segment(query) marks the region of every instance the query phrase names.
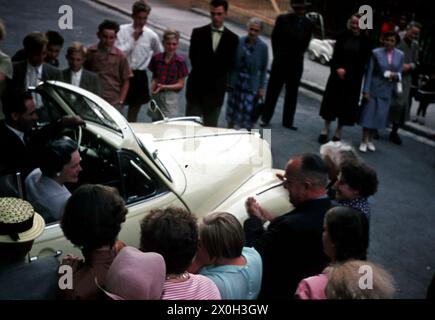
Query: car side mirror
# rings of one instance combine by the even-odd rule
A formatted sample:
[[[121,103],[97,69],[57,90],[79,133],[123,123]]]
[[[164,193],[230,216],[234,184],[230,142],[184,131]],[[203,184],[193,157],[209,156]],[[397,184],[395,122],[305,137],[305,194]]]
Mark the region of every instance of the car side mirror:
[[[150,101],[149,108],[148,110],[153,121],[153,122],[155,121],[166,120],[166,118],[164,114],[160,108],[157,103],[154,99],[151,99]]]

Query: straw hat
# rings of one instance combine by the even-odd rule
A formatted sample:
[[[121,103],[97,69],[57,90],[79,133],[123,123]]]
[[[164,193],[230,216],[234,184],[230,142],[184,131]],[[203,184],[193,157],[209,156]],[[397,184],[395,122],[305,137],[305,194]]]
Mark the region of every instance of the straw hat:
[[[21,243],[31,241],[41,235],[44,230],[45,224],[44,219],[39,214],[35,212],[31,204],[19,198],[4,197],[0,199],[0,243]]]

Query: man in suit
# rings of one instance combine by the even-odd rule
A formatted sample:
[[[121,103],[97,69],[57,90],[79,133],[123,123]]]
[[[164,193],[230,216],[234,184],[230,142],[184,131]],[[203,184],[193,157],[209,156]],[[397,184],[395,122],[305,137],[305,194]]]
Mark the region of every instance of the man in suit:
[[[266,94],[264,111],[261,120],[260,125],[264,127],[268,125],[273,115],[277,101],[283,85],[285,84],[285,97],[282,124],[283,126],[292,130],[298,130],[294,125],[294,118],[297,102],[298,90],[303,70],[304,54],[309,44],[313,30],[313,24],[310,19],[305,17],[305,9],[308,4],[303,1],[292,1],[292,5],[294,12],[281,15],[277,18],[271,37],[273,53],[274,57]]]
[[[31,93],[27,92],[9,92],[3,101],[5,120],[0,122],[0,149],[3,150],[0,160],[0,170],[1,174],[13,174],[17,172],[21,173],[23,179],[34,169],[38,166],[38,155],[49,139],[53,139],[61,136],[61,131],[66,127],[76,127],[84,124],[83,120],[77,116],[65,116],[42,127],[38,128],[34,128],[34,124],[38,119],[38,115],[36,111],[36,106]]]
[[[93,72],[87,70],[83,68],[83,64],[85,60],[86,56],[86,50],[82,43],[74,42],[67,50],[66,58],[70,67],[62,71],[62,75],[63,81],[67,82],[99,95],[101,94],[101,89],[100,80],[97,74]]]
[[[187,82],[186,95],[187,102],[186,111],[186,115],[191,116],[202,116],[205,125],[216,127],[218,122],[221,107],[223,103],[227,84],[227,76],[233,65],[238,42],[238,36],[224,26],[224,22],[228,9],[228,2],[225,0],[212,0],[210,4],[211,24],[198,28],[194,29],[191,36],[191,42],[189,50],[189,56],[192,68]]]
[[[322,245],[323,220],[325,212],[332,206],[325,189],[328,176],[326,165],[318,155],[312,154],[303,154],[292,157],[287,164],[284,176],[278,176],[283,180],[283,184],[289,194],[289,200],[296,209],[282,216],[275,218],[265,209],[260,206],[254,198],[248,198],[246,205],[249,217],[244,224],[247,245],[252,246],[259,252],[263,260],[263,275],[262,286],[259,299],[292,299],[298,284],[302,279],[322,272],[327,262]]]
[[[61,72],[56,68],[47,63],[44,62],[47,52],[47,48],[48,40],[41,32],[31,32],[23,40],[24,49],[26,53],[27,59],[13,64],[13,79],[7,84],[8,91],[21,90],[25,90],[31,86],[37,86],[39,81],[54,80],[61,80]],[[38,108],[42,105],[42,101],[35,96],[35,102]]]

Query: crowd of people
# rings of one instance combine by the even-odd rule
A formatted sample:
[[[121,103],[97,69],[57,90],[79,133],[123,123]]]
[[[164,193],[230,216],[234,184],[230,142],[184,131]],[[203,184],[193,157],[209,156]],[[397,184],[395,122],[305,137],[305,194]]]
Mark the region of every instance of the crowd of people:
[[[376,193],[379,183],[376,171],[364,163],[352,146],[342,141],[342,127],[359,122],[364,130],[359,152],[376,151],[373,141],[374,130],[384,128],[392,116],[393,129],[389,140],[401,144],[397,129],[409,113],[410,75],[417,63],[418,46],[415,41],[422,26],[414,22],[409,24],[402,39],[388,31],[383,34],[384,47],[373,50],[368,37],[359,28],[359,15],[353,15],[349,21],[349,30],[338,38],[320,114],[326,123],[318,139],[322,145],[319,154],[308,153],[295,155],[287,162],[284,175],[278,174],[294,210],[276,218],[254,198],[246,199],[247,220],[241,222],[229,212],[213,212],[198,222],[195,213],[182,208],[171,207],[152,210],[140,223],[140,247],[128,246],[118,239],[127,211],[124,201],[116,189],[101,185],[81,185],[71,194],[64,183],[77,183],[81,169],[79,147],[75,141],[62,135],[63,129],[85,124],[80,117],[67,116],[32,131],[42,102],[41,97],[25,91],[43,80],[61,80],[94,92],[116,108],[128,105],[128,121],[136,121],[140,107],[152,98],[158,100],[165,116],[177,115],[179,94],[186,84],[186,115],[202,116],[205,125],[216,127],[226,91],[229,95],[226,116],[229,127],[252,129],[256,121],[252,116],[259,101],[264,98],[260,126],[267,126],[271,119],[283,84],[286,90],[282,125],[293,131],[298,89],[303,69],[303,57],[313,31],[313,24],[305,15],[306,3],[294,1],[292,12],[279,16],[272,33],[273,63],[267,86],[268,46],[258,37],[263,28],[262,22],[254,18],[249,20],[247,35],[239,38],[224,25],[229,6],[226,0],[212,0],[210,4],[211,24],[193,30],[189,51],[191,69],[189,74],[185,58],[176,53],[181,34],[175,29],[165,30],[161,43],[156,33],[145,25],[152,8],[142,0],[132,5],[132,23],[120,26],[115,21],[105,20],[98,27],[98,42],[88,48],[75,41],[67,50],[68,68],[60,72],[58,58],[64,39],[56,32],[32,32],[24,38],[23,49],[13,57],[12,66],[0,51],[0,94],[5,94],[2,105],[5,120],[0,124],[0,138],[10,152],[1,158],[1,173],[21,172],[24,178],[27,201],[10,197],[0,197],[0,299],[153,299],[157,300],[282,299],[385,299],[394,297],[395,286],[391,275],[381,266],[367,260],[371,212],[369,198]],[[29,264],[24,259],[47,222],[59,220],[64,236],[81,250],[83,258],[67,255],[60,264],[71,266],[74,273],[73,289],[58,288],[58,263],[56,258],[48,257]],[[361,267],[369,267],[373,274],[372,285],[369,289],[358,285]],[[332,140],[328,143],[331,121],[339,121]],[[362,112],[358,114],[361,85],[363,93]],[[153,74],[148,84],[147,69]],[[0,41],[5,29],[0,25]]]
[[[115,188],[99,185],[83,185],[76,189],[68,199],[60,223],[64,236],[81,250],[82,258],[67,253],[60,265],[55,257],[42,258],[30,264],[24,261],[35,240],[44,231],[45,223],[43,218],[31,204],[18,198],[4,197],[0,201],[0,299],[135,300],[214,300],[367,299],[389,299],[395,297],[395,282],[390,273],[381,266],[368,260],[370,220],[367,198],[375,192],[378,184],[376,173],[359,159],[346,156],[349,146],[338,142],[330,142],[337,145],[326,155],[330,159],[339,159],[335,171],[334,196],[328,196],[327,186],[331,184],[330,167],[319,154],[308,153],[294,155],[289,159],[283,175],[278,175],[294,209],[276,218],[251,197],[245,200],[247,219],[242,223],[230,212],[213,212],[198,221],[194,213],[180,207],[169,207],[153,210],[140,221],[140,244],[137,248],[125,245],[118,237],[128,210],[123,199]],[[73,272],[73,286],[65,288],[58,286],[59,270],[63,266],[69,266]],[[365,269],[369,278],[361,281]],[[433,284],[427,296],[433,296]]]
[[[136,122],[140,108],[152,98],[156,99],[166,117],[179,115],[179,92],[186,86],[186,116],[201,116],[206,126],[216,126],[227,91],[228,93],[226,116],[228,127],[251,130],[261,115],[260,127],[268,126],[274,112],[280,92],[285,84],[282,126],[297,131],[294,121],[299,86],[303,70],[304,54],[307,49],[315,27],[313,22],[305,16],[308,4],[304,1],[293,1],[289,12],[278,16],[271,34],[273,57],[269,80],[267,74],[269,58],[267,46],[259,37],[263,29],[263,22],[255,17],[247,21],[247,34],[239,37],[224,25],[229,9],[227,0],[215,0],[210,2],[211,23],[192,30],[188,56],[192,67],[189,72],[186,59],[177,53],[180,35],[177,30],[170,28],[164,32],[162,42],[154,31],[146,25],[151,8],[145,1],[136,1],[132,7],[132,23],[120,25],[114,21],[106,20],[99,25],[97,34],[99,42],[87,48],[76,42],[68,47],[66,56],[69,67],[61,72],[55,68],[59,66],[58,58],[64,42],[62,36],[53,30],[44,34],[37,32],[28,33],[23,42],[23,48],[13,56],[12,60],[16,62],[13,67],[5,61],[0,82],[10,77],[8,90],[35,86],[39,80],[60,80],[77,85],[99,95],[118,109],[128,104],[127,121]],[[398,31],[384,28],[380,39],[381,47],[372,49],[377,46],[366,30],[360,30],[360,14],[354,14],[349,18],[346,32],[338,34],[331,63],[331,73],[327,83],[320,111],[325,124],[317,140],[322,144],[327,142],[332,121],[338,120],[336,129],[331,139],[337,141],[341,140],[343,127],[358,123],[363,129],[362,140],[359,150],[363,152],[376,150],[373,140],[379,130],[392,123],[391,141],[399,145],[403,142],[398,134],[399,126],[409,119],[412,78],[418,65],[418,37],[422,27],[419,23],[412,21]],[[149,84],[147,69],[153,75]],[[422,111],[427,103],[422,101]]]

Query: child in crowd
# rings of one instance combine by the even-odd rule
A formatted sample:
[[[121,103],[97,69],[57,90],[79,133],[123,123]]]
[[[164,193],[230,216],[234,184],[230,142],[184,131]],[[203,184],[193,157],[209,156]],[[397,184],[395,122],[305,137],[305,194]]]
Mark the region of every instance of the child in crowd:
[[[109,20],[105,20],[99,25],[97,35],[100,42],[89,47],[86,61],[84,67],[98,74],[100,78],[102,87],[102,92],[101,96],[111,104],[116,107],[121,108],[124,103],[129,87],[129,78],[133,75],[130,69],[127,58],[122,51],[114,46],[119,28],[118,23]]]
[[[50,30],[45,33],[46,38],[48,39],[47,50],[47,54],[45,58],[45,62],[55,67],[59,67],[59,61],[58,59],[59,55],[64,43],[64,39],[61,34],[55,31],[51,30]]]
[[[64,81],[80,87],[84,89],[92,92],[99,95],[101,91],[100,80],[97,74],[93,72],[84,69],[83,64],[86,58],[86,49],[82,44],[78,42],[74,42],[67,50],[66,58],[68,62],[69,68],[63,70],[63,77]]]
[[[149,70],[153,73],[151,87],[153,97],[161,108],[166,117],[176,116],[178,108],[178,93],[184,88],[185,79],[188,74],[187,66],[184,58],[176,53],[178,47],[180,35],[178,31],[174,29],[167,29],[163,35],[163,42],[164,52],[154,55],[149,66]]]
[[[260,291],[262,276],[262,260],[260,254],[253,248],[243,246],[245,243],[244,231],[242,226],[235,216],[226,212],[218,212],[205,216],[199,229],[200,243],[197,253],[190,269],[193,271],[200,268],[199,273],[211,279],[218,287],[223,299],[234,299],[251,300],[256,299]]]

